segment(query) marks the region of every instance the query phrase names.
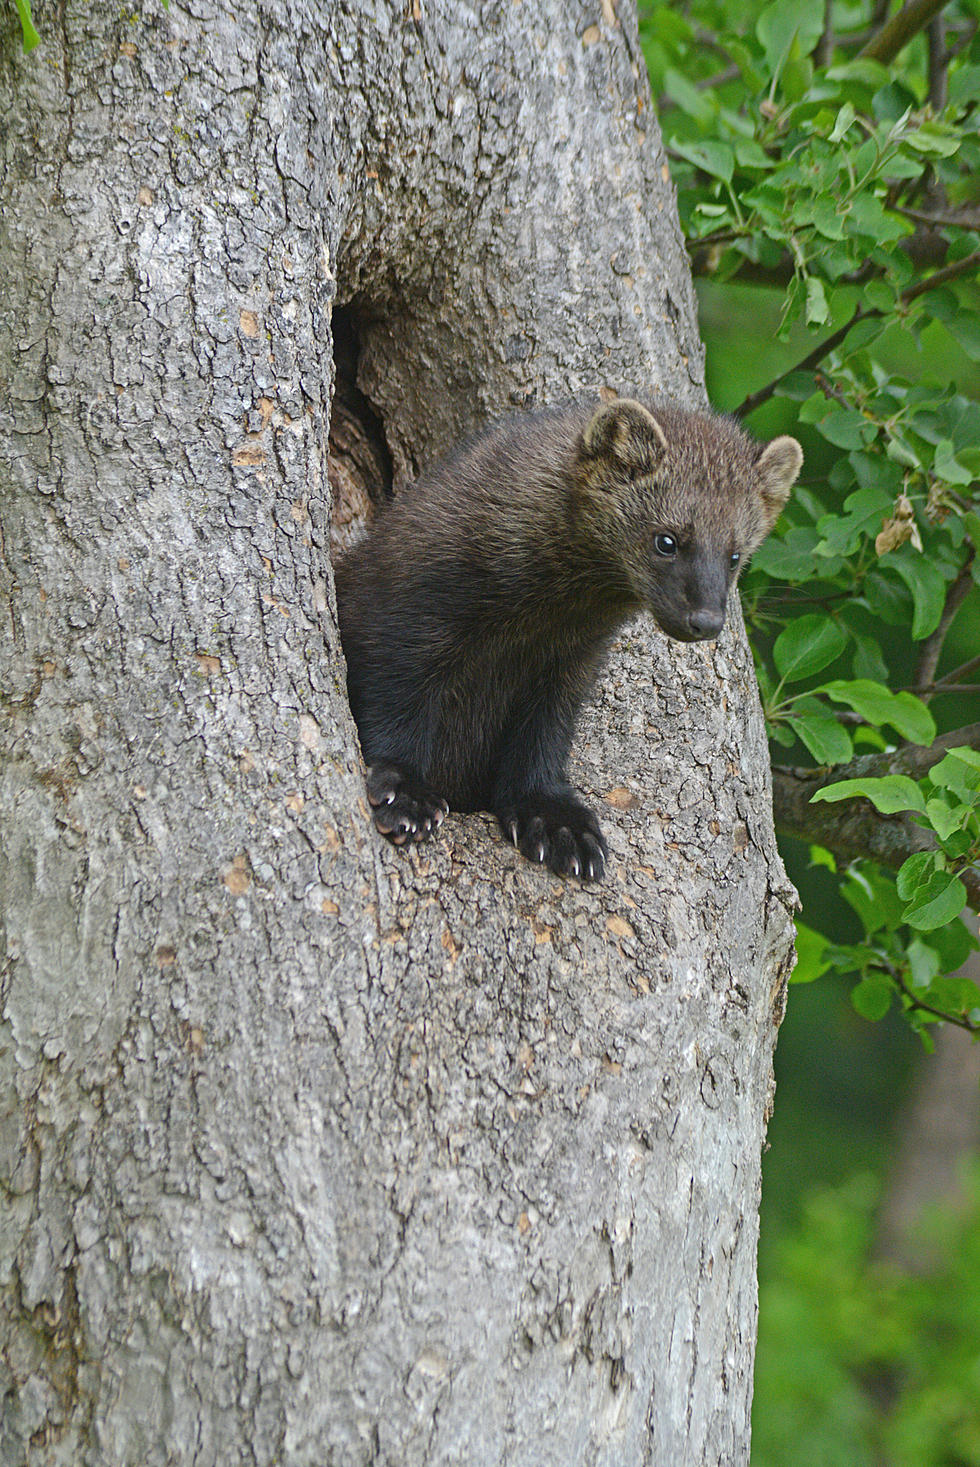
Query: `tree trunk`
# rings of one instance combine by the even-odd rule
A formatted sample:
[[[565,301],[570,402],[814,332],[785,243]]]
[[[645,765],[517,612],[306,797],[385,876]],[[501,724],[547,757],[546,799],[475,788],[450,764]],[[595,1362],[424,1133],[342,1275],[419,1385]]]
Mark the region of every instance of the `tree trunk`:
[[[12,7],[1,10],[0,420],[2,1028],[0,1032],[0,1463],[136,1464],[535,1464],[743,1464],[748,1450],[760,1157],[790,940],[790,892],[773,845],[766,752],[753,675],[738,617],[717,646],[677,647],[640,621],[620,640],[578,737],[577,783],[605,800],[611,871],[599,889],[553,878],[504,844],[488,817],[453,817],[426,848],[394,851],[370,827],[333,608],[327,458],[336,330],[337,401],[361,428],[380,484],[398,488],[460,433],[504,409],[592,389],[660,388],[691,403],[704,398],[692,293],[631,10],[626,2],[373,0],[119,7],[36,5],[42,49],[24,57]]]

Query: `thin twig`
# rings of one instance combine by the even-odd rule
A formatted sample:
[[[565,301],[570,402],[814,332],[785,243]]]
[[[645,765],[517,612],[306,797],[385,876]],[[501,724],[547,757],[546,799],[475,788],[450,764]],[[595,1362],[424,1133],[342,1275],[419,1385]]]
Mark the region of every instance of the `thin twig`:
[[[946,684],[934,684],[924,691],[910,688],[904,690],[909,691],[916,691],[918,697],[925,697],[925,693],[929,693],[934,696],[957,695],[980,692],[980,684],[968,683],[950,683]]]
[[[801,361],[788,368],[764,387],[746,397],[733,411],[736,416],[746,416],[772,397],[781,382],[793,372],[810,370],[841,343],[853,327],[861,320],[881,318],[887,314],[883,308],[858,308],[851,319],[816,347]],[[905,289],[898,298],[906,305],[927,292],[980,267],[980,249],[962,259],[933,273],[924,279]]]
[[[923,643],[912,689],[922,696],[928,696],[927,690],[932,686],[947,632],[959,608],[974,585],[971,569],[975,556],[975,551],[972,544],[965,561],[947,594],[943,611],[936,629]]]
[[[957,682],[961,678],[980,666],[980,654],[978,654],[936,680],[934,687],[941,690],[948,684]]]
[[[950,227],[974,230],[980,228],[980,213],[968,211],[964,211],[957,215],[925,211],[893,202],[890,207],[895,212],[918,223],[938,228]]]
[[[965,1017],[935,1007],[918,998],[905,982],[898,971],[888,964],[888,972],[909,1003],[910,1007],[933,1015],[944,1021],[966,1030],[972,1034],[980,1033],[980,1024]],[[980,991],[978,991],[978,1006],[980,1006]]]

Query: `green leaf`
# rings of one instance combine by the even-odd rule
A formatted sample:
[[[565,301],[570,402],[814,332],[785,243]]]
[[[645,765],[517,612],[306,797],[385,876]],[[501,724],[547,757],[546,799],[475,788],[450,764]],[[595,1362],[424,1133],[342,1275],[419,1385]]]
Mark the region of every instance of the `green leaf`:
[[[862,980],[851,992],[851,1000],[854,1007],[861,1016],[872,1021],[877,1021],[885,1017],[890,1007],[894,993],[894,986],[885,975],[873,975]]]
[[[964,307],[960,313],[945,321],[944,326],[974,363],[980,360],[980,322],[975,314]]]
[[[969,509],[962,518],[962,526],[970,538],[970,543],[974,550],[980,550],[980,515]]]
[[[793,582],[803,580],[815,574],[814,548],[819,538],[815,528],[808,526],[790,528],[782,538],[771,536],[753,556],[752,567],[754,571],[761,571],[771,577]]]
[[[790,981],[795,984],[802,984],[812,982],[826,972],[831,965],[830,959],[825,957],[828,941],[823,935],[810,928],[800,921],[796,923],[796,946],[797,962]]]
[[[832,765],[847,762],[853,755],[853,745],[848,733],[834,717],[812,699],[813,707],[801,712],[796,710],[790,717],[791,727],[819,765]]]
[[[734,147],[737,163],[741,168],[771,171],[774,166],[774,161],[754,139],[748,138],[740,138],[735,141]]]
[[[956,451],[956,459],[957,463],[968,470],[974,479],[980,477],[980,446],[959,446]]]
[[[975,983],[968,978],[939,975],[930,986],[929,995],[931,1001],[948,1013],[962,1015],[976,1021],[980,1014],[980,994]]]
[[[881,279],[869,281],[865,289],[865,297],[867,305],[880,311],[890,313],[894,311],[898,294],[893,281]]]
[[[824,195],[820,195],[815,198],[802,197],[794,212],[794,217],[801,223],[812,223],[821,235],[832,240],[843,240],[845,236],[845,225],[838,206],[833,199]],[[822,259],[820,263],[826,268],[826,260]]]
[[[866,680],[879,684],[885,684],[889,675],[879,640],[872,635],[865,635],[852,629],[852,636],[854,644],[854,652],[852,664],[855,681]]]
[[[913,597],[912,639],[918,641],[931,634],[939,624],[946,601],[946,582],[933,562],[919,552],[902,553],[908,548],[903,546],[901,552],[889,552],[879,560],[882,568],[893,572],[902,579]]]
[[[823,27],[823,13],[815,6],[801,7],[797,0],[777,0],[762,11],[756,24],[756,34],[763,47],[769,71],[776,75],[792,53],[797,58],[809,55],[819,40]]]
[[[943,758],[929,770],[928,777],[931,784],[936,788],[950,790],[966,802],[971,803],[980,787],[980,753],[968,746],[959,746],[949,750]]]
[[[823,787],[812,796],[811,803],[822,802],[834,803],[857,797],[867,798],[881,814],[891,814],[908,810],[925,813],[925,801],[917,784],[905,775],[888,775],[881,777],[868,777],[839,781]]]
[[[934,469],[937,475],[949,484],[964,486],[972,483],[974,476],[972,469],[960,461],[950,440],[944,439],[936,445],[934,460]]]
[[[939,956],[936,949],[915,938],[908,945],[907,951],[912,987],[922,989],[927,988],[939,972]]]
[[[929,771],[929,777],[933,783],[943,789],[953,789],[964,796],[974,789],[980,789],[980,752],[966,744],[957,744],[957,747],[947,750],[943,757]]]
[[[887,321],[878,317],[870,316],[858,320],[849,331],[841,350],[851,355],[865,348],[884,332]]]
[[[972,109],[975,105],[977,96],[980,95],[980,65],[965,65],[951,73],[949,85],[949,101],[952,106],[968,105]]]
[[[23,49],[25,53],[29,52],[40,43],[40,37],[34,26],[30,7],[29,0],[15,0],[22,28],[22,35]]]
[[[861,83],[869,86],[876,90],[889,82],[890,78],[888,70],[882,63],[868,58],[858,58],[829,68],[826,73],[827,80],[844,83]]]
[[[844,513],[826,514],[818,521],[817,529],[822,538],[817,553],[831,555],[849,555],[857,546],[863,537],[874,537],[878,532],[884,519],[892,509],[895,496],[877,486],[863,487],[847,497],[844,503]]]
[[[666,94],[687,114],[701,126],[712,127],[717,115],[717,106],[714,100],[701,92],[679,71],[671,67],[664,72],[663,87]]]
[[[864,446],[876,436],[877,430],[874,424],[870,423],[861,412],[853,409],[838,409],[821,418],[817,425],[824,438],[835,446],[845,449],[856,449]]]
[[[956,830],[942,840],[942,847],[947,856],[957,861],[970,854],[975,863],[977,841],[976,835],[969,827],[974,822],[970,821],[967,825]]]
[[[694,216],[702,216],[713,221],[726,216],[730,214],[730,207],[726,204],[713,204],[706,202],[701,202],[694,208]]]
[[[928,943],[939,952],[942,971],[951,972],[962,966],[972,952],[977,950],[980,944],[974,934],[962,919],[959,918],[943,927],[934,930],[929,934]]]
[[[890,626],[908,629],[911,620],[912,610],[911,598],[904,584],[899,584],[875,570],[869,570],[863,582],[863,599],[874,616]]]
[[[955,155],[961,146],[961,140],[956,131],[937,122],[920,121],[905,134],[903,142],[917,151],[937,157],[949,157]]]
[[[805,318],[808,325],[821,325],[826,323],[830,315],[825,289],[822,281],[818,277],[808,276],[806,284],[806,305]]]
[[[855,679],[850,681],[838,680],[827,683],[819,690],[832,700],[849,706],[870,724],[877,726],[887,724],[896,730],[903,738],[924,746],[931,745],[936,735],[935,722],[927,706],[913,694],[906,692],[895,694],[879,683],[865,679]]]
[[[725,143],[707,140],[697,141],[681,141],[675,138],[671,140],[670,149],[705,172],[727,183],[731,182],[734,170],[734,154],[731,147]]]
[[[910,109],[916,105],[917,97],[899,81],[894,81],[876,92],[872,100],[872,108],[876,118],[889,123],[895,123],[900,119],[905,120],[908,116]]]
[[[944,800],[934,798],[927,800],[925,814],[941,842],[947,842],[953,834],[961,830],[969,813],[967,806],[957,805],[954,809]]]
[[[808,57],[790,58],[782,67],[780,73],[780,84],[783,96],[792,101],[799,101],[806,97],[813,80],[813,66]]]
[[[786,627],[776,640],[773,649],[773,656],[777,669],[785,681],[795,681],[809,676],[821,670],[835,660],[847,645],[846,635],[837,624],[826,615],[810,614],[799,618]]]
[[[908,902],[917,890],[922,886],[935,870],[938,857],[934,851],[920,851],[914,853],[905,860],[896,876],[896,889],[903,902]]]
[[[958,917],[967,903],[966,888],[960,879],[945,871],[937,871],[920,889],[903,913],[903,920],[917,930],[927,931],[944,926]]]
[[[898,897],[894,878],[869,861],[861,861],[849,865],[839,893],[858,915],[868,937],[897,929],[902,923],[903,901]],[[872,955],[869,949],[859,967],[866,968]]]
[[[869,191],[864,191],[853,196],[850,208],[849,221],[856,230],[879,243],[893,241],[911,232],[913,228],[909,223],[886,211],[878,197]]]

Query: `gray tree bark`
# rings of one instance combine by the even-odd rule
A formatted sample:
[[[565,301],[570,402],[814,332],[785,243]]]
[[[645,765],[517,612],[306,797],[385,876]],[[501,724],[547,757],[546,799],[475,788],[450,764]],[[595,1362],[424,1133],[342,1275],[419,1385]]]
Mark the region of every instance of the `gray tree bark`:
[[[399,853],[380,842],[368,822],[331,596],[327,452],[334,374],[331,322],[344,328],[336,375],[396,489],[457,435],[503,409],[591,389],[651,388],[702,401],[702,350],[674,205],[628,1],[283,0],[242,7],[173,0],[168,11],[39,3],[43,49],[23,57],[12,8],[1,11],[0,650],[2,967],[0,971],[0,1461],[4,1464],[398,1464],[727,1464],[747,1461],[760,1159],[790,940],[790,892],[773,844],[766,752],[751,664],[737,623],[716,646],[677,647],[640,622],[621,639],[579,736],[576,780],[605,802],[611,873],[598,890],[556,880],[504,844],[487,817],[452,818],[427,848]]]

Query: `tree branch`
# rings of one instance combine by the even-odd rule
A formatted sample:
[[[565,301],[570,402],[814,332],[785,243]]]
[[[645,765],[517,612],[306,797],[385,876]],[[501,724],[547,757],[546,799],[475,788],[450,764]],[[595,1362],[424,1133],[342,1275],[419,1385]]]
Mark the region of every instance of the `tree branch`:
[[[927,277],[906,288],[900,295],[901,302],[908,303],[929,291],[980,268],[980,248],[959,260],[934,272]]]
[[[772,773],[775,824],[778,832],[810,844],[821,845],[843,859],[869,858],[895,870],[914,852],[934,848],[934,840],[928,832],[913,824],[908,815],[880,816],[868,800],[858,798],[838,804],[810,803],[814,794],[831,781],[826,771],[808,771],[774,767]],[[833,779],[851,777],[847,773],[834,769]]]
[[[939,112],[946,106],[948,99],[948,77],[949,55],[946,44],[946,28],[945,19],[940,12],[930,19],[928,29],[928,53],[929,101],[935,111]]]
[[[892,61],[910,40],[930,23],[933,18],[943,7],[947,0],[910,0],[909,4],[886,22],[881,29],[861,50],[857,55],[887,64]]]
[[[824,22],[821,37],[814,57],[816,65],[823,67],[829,66],[832,58],[834,45],[834,34],[832,18],[832,7],[831,0],[824,0]]]
[[[806,357],[780,374],[764,387],[746,397],[740,405],[733,410],[735,416],[744,417],[771,398],[782,381],[793,372],[810,370],[842,342],[854,325],[862,320],[882,317],[888,313],[880,308],[863,309],[859,307],[850,319],[810,352]],[[980,249],[962,259],[934,272],[926,278],[905,289],[898,298],[906,305],[927,292],[980,267]]]
[[[863,755],[829,773],[826,769],[772,768],[774,813],[777,830],[805,842],[822,845],[844,860],[866,857],[897,870],[912,853],[936,848],[931,833],[913,822],[909,814],[880,815],[868,801],[860,797],[839,804],[809,803],[816,792],[829,783],[848,778],[875,777],[899,773],[918,779],[941,760],[950,748],[965,746],[980,750],[980,722],[941,736],[928,748],[907,744],[888,754]],[[958,872],[966,888],[970,906],[980,912],[980,873],[976,869]]]
[[[809,371],[815,367],[842,342],[852,328],[859,320],[885,314],[876,308],[866,311],[859,307],[851,319],[815,348],[804,358],[778,375],[765,386],[748,395],[733,412],[736,417],[745,417],[771,398],[782,381],[792,373],[800,371]]]

